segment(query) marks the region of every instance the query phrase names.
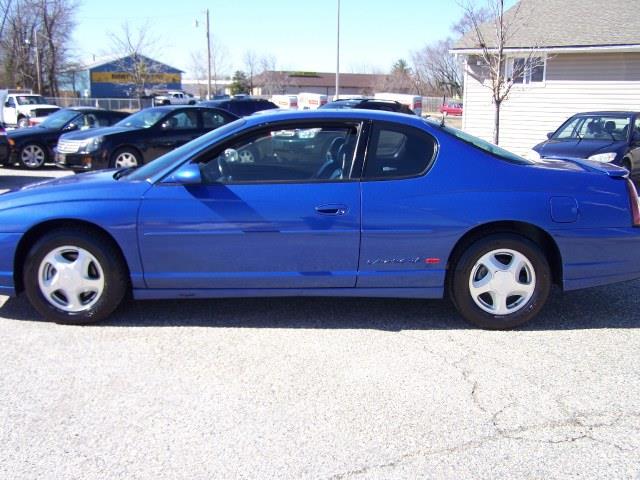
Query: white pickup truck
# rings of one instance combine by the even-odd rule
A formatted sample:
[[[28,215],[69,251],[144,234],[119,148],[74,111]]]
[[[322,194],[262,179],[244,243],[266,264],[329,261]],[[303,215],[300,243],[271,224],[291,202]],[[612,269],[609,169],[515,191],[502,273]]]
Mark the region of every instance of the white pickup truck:
[[[194,97],[187,94],[187,93],[180,91],[167,91],[167,92],[157,95],[153,98],[153,105],[195,105],[196,101]]]
[[[59,106],[48,104],[42,95],[34,94],[30,91],[8,90],[0,90],[0,125],[20,128],[29,126],[29,119],[33,117],[44,117],[59,110]]]

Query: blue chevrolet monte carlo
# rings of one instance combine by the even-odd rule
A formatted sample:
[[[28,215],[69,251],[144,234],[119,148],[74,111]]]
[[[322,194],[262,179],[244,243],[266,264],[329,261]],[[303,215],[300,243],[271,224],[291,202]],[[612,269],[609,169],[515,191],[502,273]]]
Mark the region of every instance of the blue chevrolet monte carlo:
[[[130,290],[136,299],[280,296],[350,296],[438,298],[448,295],[464,318],[485,329],[511,328],[530,320],[543,308],[554,282],[566,291],[640,278],[640,217],[637,193],[623,168],[581,160],[528,161],[457,130],[407,115],[361,110],[324,111],[271,113],[238,120],[195,140],[138,169],[111,170],[74,176],[37,184],[0,196],[0,293],[12,295],[25,291],[31,303],[45,318],[62,323],[80,324],[102,320],[116,309]]]

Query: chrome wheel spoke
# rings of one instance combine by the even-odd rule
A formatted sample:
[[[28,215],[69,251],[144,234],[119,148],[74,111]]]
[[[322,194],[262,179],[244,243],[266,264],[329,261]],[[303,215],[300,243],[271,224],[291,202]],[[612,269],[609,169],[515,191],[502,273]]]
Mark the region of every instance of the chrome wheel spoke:
[[[507,296],[504,292],[492,291],[490,293],[493,303],[493,313],[497,315],[505,315],[509,313],[509,309],[507,305]]]

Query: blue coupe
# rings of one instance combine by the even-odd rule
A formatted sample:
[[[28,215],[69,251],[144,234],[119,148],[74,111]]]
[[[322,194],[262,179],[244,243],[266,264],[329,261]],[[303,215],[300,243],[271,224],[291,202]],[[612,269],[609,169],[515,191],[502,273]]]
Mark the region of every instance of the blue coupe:
[[[640,278],[640,214],[637,193],[624,168],[583,160],[529,161],[457,130],[412,116],[367,110],[322,110],[313,112],[284,112],[263,114],[240,119],[199,138],[138,169],[109,170],[72,176],[29,186],[0,196],[0,293],[12,296],[24,290],[31,303],[45,318],[62,323],[79,324],[103,320],[119,306],[129,291],[137,299],[287,296],[441,298],[448,294],[463,317],[482,328],[507,329],[531,320],[543,307],[554,282],[566,291]]]

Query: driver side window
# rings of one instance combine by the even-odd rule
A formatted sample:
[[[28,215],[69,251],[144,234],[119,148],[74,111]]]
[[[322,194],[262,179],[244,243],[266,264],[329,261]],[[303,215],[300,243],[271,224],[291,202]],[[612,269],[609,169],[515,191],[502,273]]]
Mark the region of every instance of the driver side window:
[[[292,126],[283,125],[259,131],[223,146],[200,164],[204,184],[219,183],[230,184],[237,183],[284,182],[337,182],[350,180],[356,151],[359,127],[355,124],[327,125]]]
[[[167,130],[189,130],[198,128],[198,123],[197,112],[194,110],[187,111],[181,111],[170,116],[162,123],[167,125]]]

